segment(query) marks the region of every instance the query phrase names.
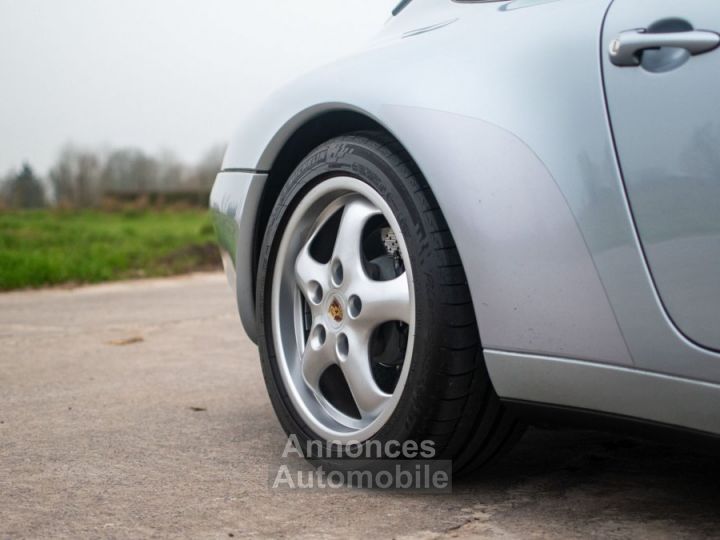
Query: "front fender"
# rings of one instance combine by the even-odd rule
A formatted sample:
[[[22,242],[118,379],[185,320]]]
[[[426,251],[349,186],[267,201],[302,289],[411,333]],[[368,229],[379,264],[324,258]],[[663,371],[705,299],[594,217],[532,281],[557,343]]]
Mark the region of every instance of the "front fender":
[[[227,170],[270,171],[281,148],[298,128],[313,117],[331,110],[352,110],[373,119],[401,142],[425,175],[451,228],[467,274],[485,349],[529,352],[623,364],[633,363],[597,268],[608,249],[633,240],[617,176],[606,120],[596,40],[607,0],[582,0],[536,5],[531,9],[500,11],[497,4],[449,5],[432,16],[451,22],[434,31],[383,38],[381,45],[305,76],[274,95],[244,121],[230,145],[223,166]],[[611,221],[588,210],[599,202],[616,218]],[[527,50],[527,34],[545,42],[542,50]],[[254,303],[238,291],[239,303]],[[514,46],[512,33],[525,34]],[[627,253],[628,266],[637,254]],[[509,45],[498,51],[497,42]],[[562,50],[562,62],[554,53]]]

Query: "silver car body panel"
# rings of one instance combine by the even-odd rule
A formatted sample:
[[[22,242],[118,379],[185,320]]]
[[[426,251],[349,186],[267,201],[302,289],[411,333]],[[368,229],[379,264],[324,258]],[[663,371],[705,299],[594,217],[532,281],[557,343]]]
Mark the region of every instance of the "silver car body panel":
[[[428,180],[448,221],[466,269],[484,347],[495,352],[487,367],[500,396],[531,400],[524,362],[503,362],[501,352],[532,359],[564,359],[587,366],[587,370],[616,368],[636,373],[635,384],[654,384],[654,372],[685,380],[688,385],[720,381],[720,355],[692,343],[677,330],[662,307],[641,250],[614,151],[603,89],[600,35],[609,0],[524,1],[462,4],[443,0],[414,0],[366,50],[301,78],[270,97],[264,105],[243,121],[229,148],[222,168],[269,171],[285,142],[304,123],[327,111],[346,110],[358,112],[378,122],[403,144]],[[237,294],[240,306],[254,306],[248,262],[238,260]],[[223,205],[219,196],[229,190],[213,192],[212,205],[217,214],[233,215],[238,224],[248,219],[237,208],[253,209],[243,201]],[[585,407],[585,400],[558,399],[558,392],[544,394],[549,403]],[[253,227],[238,225],[236,243],[250,245]],[[248,307],[240,307],[247,332],[254,335],[254,320]],[[598,409],[644,418],[643,408],[621,411],[598,404]],[[720,433],[720,410],[701,428]],[[683,416],[655,420],[690,426],[691,420]],[[655,405],[668,396],[657,395]]]
[[[507,399],[545,403],[629,417],[640,418],[657,423],[680,426],[693,430],[718,433],[718,411],[720,407],[720,385],[621,367],[559,358],[486,350],[485,357],[489,368],[493,375],[493,385],[498,393]]]
[[[253,249],[252,242],[258,206],[267,175],[235,171],[233,172],[221,172],[217,177],[211,193],[211,210],[225,269],[230,286],[236,292],[238,309],[243,326],[250,339],[256,341],[255,308],[252,274],[253,270]]]
[[[684,334],[698,343],[720,351],[720,107],[718,96],[720,89],[720,51],[691,57],[683,49],[665,48],[645,55],[644,62],[654,61],[649,69],[619,69],[611,65],[605,54],[605,81],[613,128],[626,186],[645,252],[658,289],[668,313]],[[607,18],[603,40],[607,47],[615,36],[629,28],[646,28],[676,12],[696,28],[720,30],[720,4],[703,0],[683,0],[681,10],[674,0],[616,0]]]

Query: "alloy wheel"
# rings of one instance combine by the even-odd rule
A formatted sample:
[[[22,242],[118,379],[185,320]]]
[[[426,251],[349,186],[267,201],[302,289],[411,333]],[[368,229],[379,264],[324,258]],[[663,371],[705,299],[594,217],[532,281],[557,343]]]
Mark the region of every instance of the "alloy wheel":
[[[303,197],[288,220],[277,253],[273,275],[271,316],[278,366],[288,393],[303,421],[318,435],[328,440],[342,442],[366,440],[380,430],[395,408],[405,385],[412,356],[415,325],[415,305],[412,275],[406,245],[395,216],[382,197],[366,183],[351,177],[335,177],[319,183]]]

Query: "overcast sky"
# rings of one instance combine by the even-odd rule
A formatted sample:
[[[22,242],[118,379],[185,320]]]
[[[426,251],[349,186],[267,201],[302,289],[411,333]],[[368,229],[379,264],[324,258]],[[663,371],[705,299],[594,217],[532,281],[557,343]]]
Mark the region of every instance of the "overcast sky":
[[[43,175],[66,142],[92,147],[136,146],[152,153],[168,149],[187,162],[196,161],[211,145],[227,141],[241,115],[280,83],[351,50],[377,33],[398,0],[0,0],[0,175],[28,160]]]

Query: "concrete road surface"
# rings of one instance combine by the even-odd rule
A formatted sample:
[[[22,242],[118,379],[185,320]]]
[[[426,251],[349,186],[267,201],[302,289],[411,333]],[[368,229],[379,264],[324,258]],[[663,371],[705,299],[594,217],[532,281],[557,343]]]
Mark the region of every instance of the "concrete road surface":
[[[205,538],[331,538],[336,537],[397,538],[691,538],[720,535],[720,467],[715,457],[618,436],[587,432],[530,430],[515,450],[483,477],[455,485],[452,495],[405,494],[354,490],[310,491],[270,490],[269,471],[279,460],[285,440],[266,396],[255,349],[243,333],[224,276],[212,274],[61,290],[21,292],[0,295],[0,538],[127,538],[150,537]]]

